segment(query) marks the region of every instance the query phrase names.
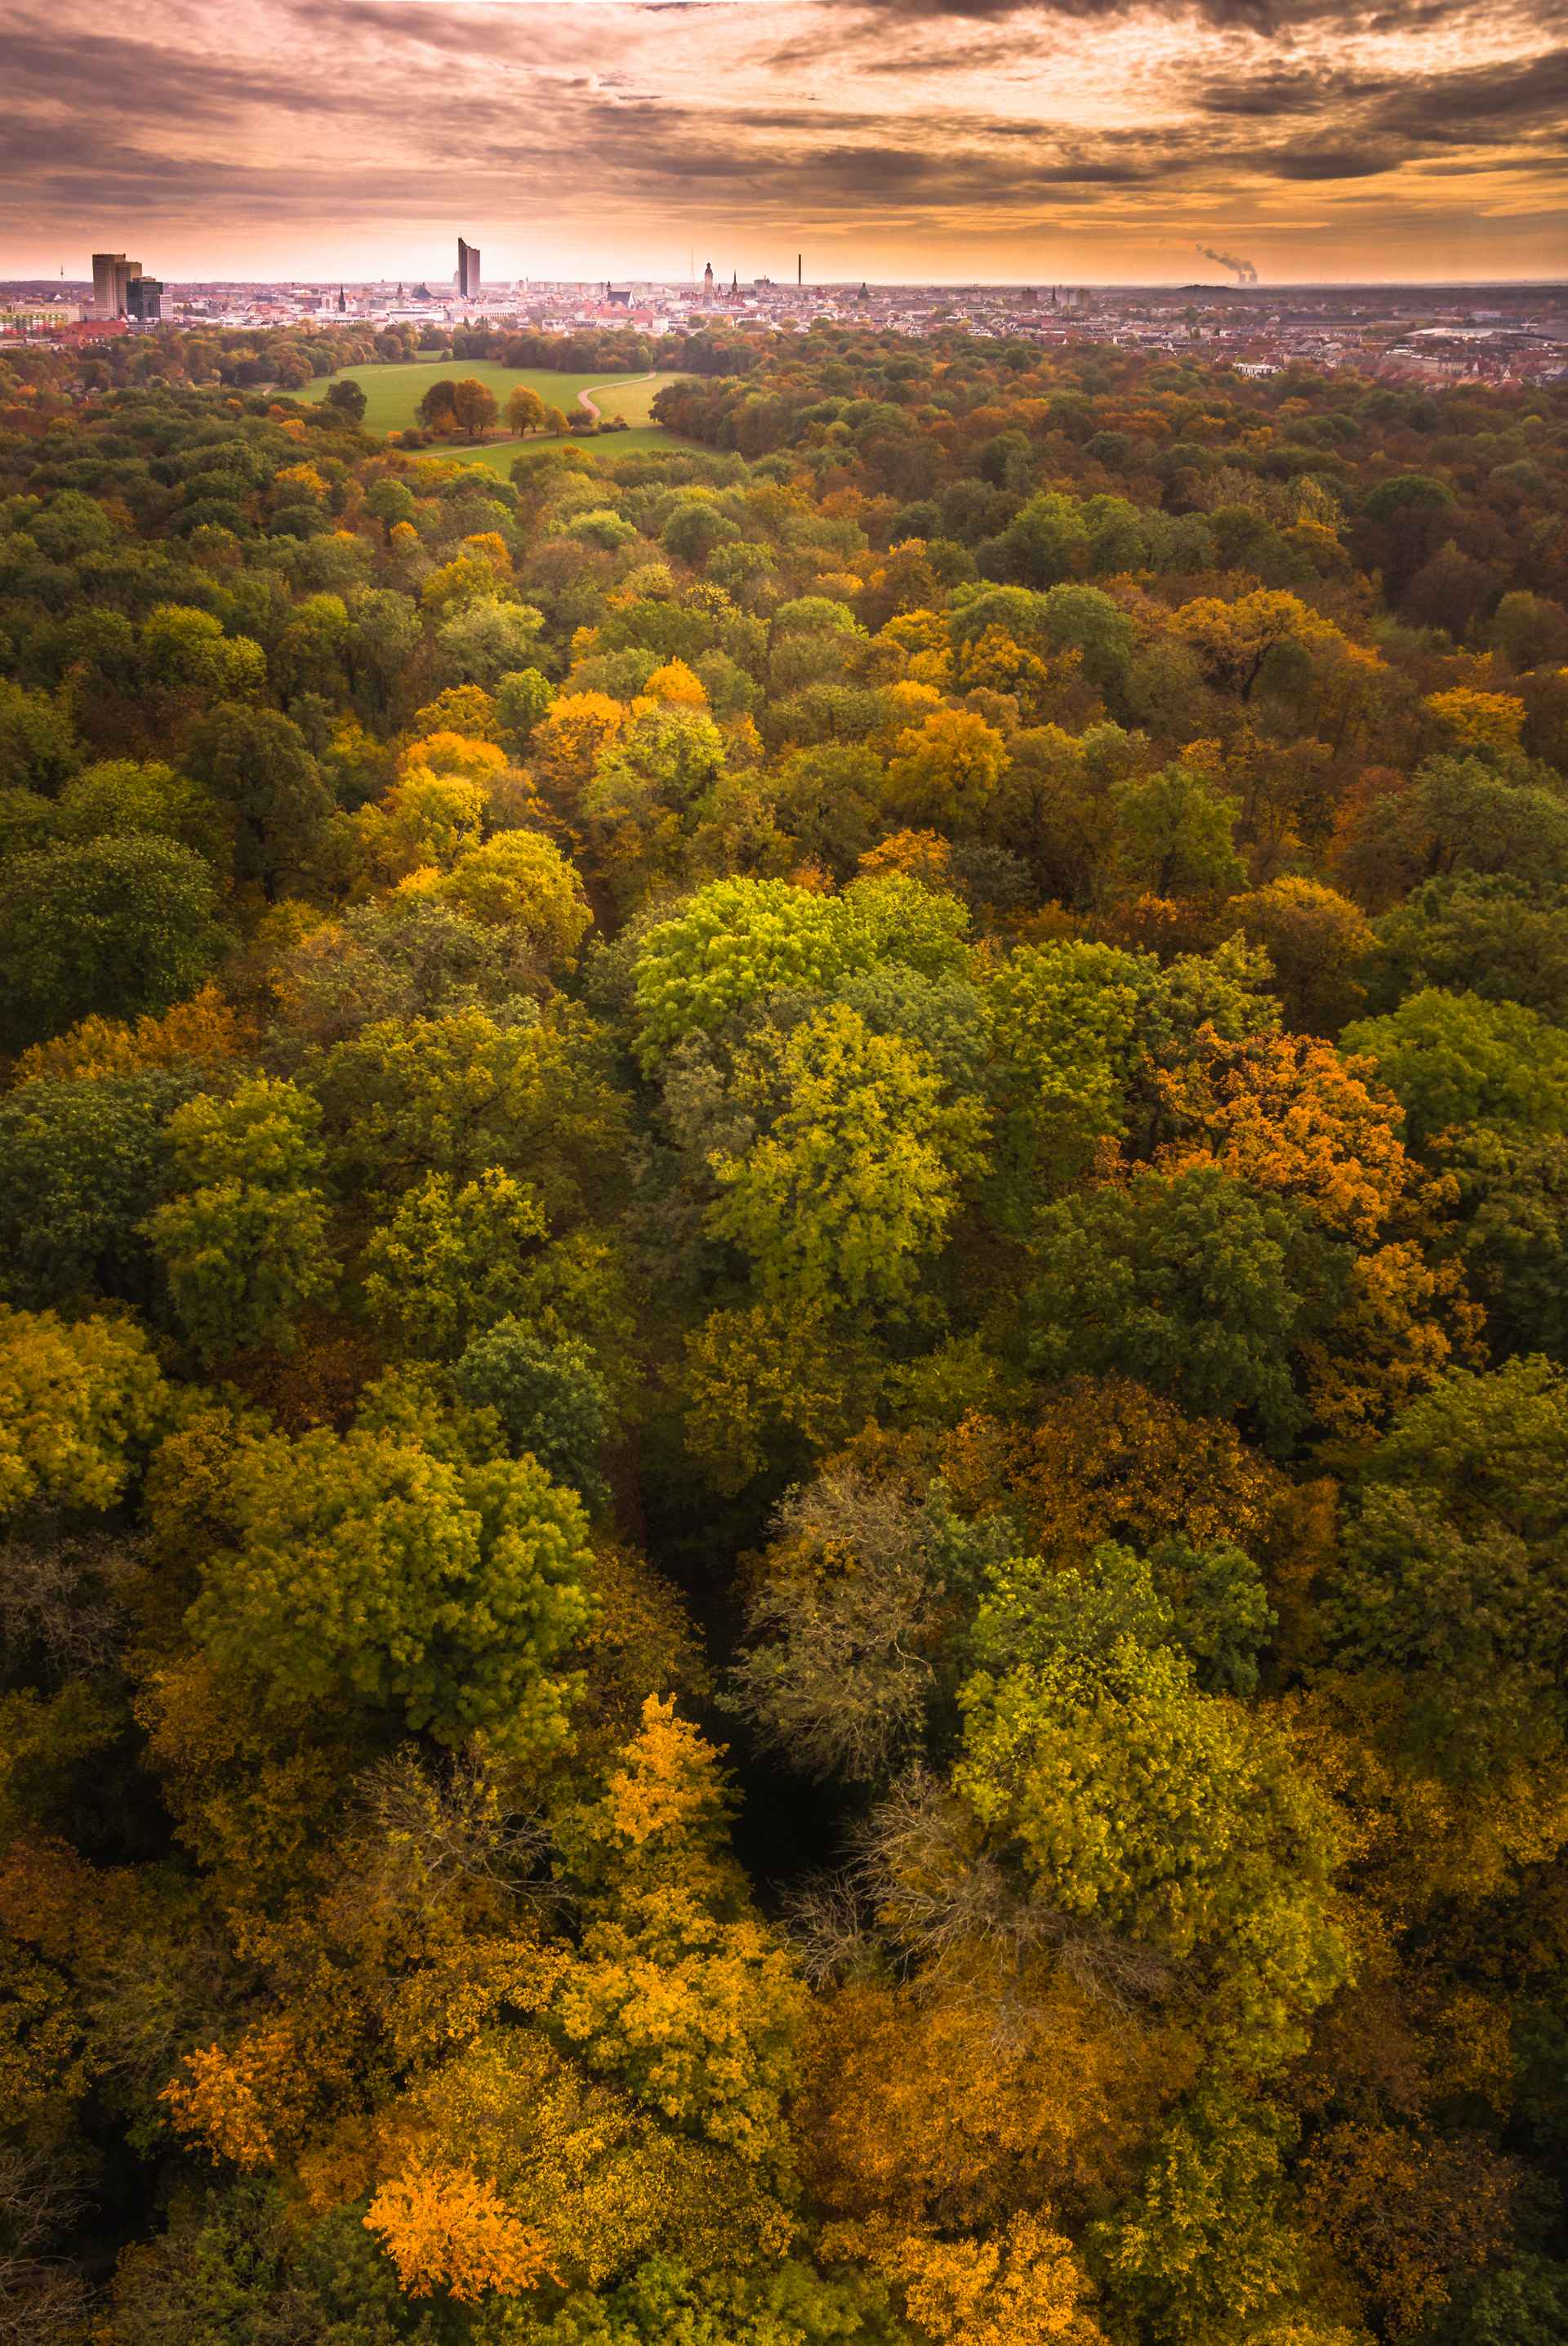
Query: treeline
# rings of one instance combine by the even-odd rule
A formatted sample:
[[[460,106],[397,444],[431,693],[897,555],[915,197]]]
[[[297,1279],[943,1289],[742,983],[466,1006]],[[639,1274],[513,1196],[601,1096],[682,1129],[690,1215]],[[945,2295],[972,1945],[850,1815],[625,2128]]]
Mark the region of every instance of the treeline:
[[[346,403],[126,381],[0,433],[0,2332],[51,2346],[1554,2346],[1568,2334],[1568,397],[1231,376],[1127,353],[814,333],[785,348],[716,341],[660,410],[699,450],[522,457],[510,479],[373,441]]]
[[[80,349],[53,349],[41,344],[0,348],[0,438],[39,438],[55,420],[75,419],[101,394],[129,387],[298,392],[315,380],[377,363],[487,359],[515,368],[604,374],[647,372],[656,365],[725,373],[755,362],[758,353],[727,333],[675,334],[658,339],[616,327],[586,329],[566,335],[489,326],[453,328],[442,321],[375,325],[346,321],[253,330],[203,324],[128,335]]]

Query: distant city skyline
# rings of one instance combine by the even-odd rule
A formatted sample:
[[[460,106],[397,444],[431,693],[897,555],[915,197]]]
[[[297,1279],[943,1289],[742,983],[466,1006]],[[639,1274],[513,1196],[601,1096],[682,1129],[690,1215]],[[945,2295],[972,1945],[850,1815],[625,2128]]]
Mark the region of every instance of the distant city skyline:
[[[1033,276],[867,278],[855,273],[804,279],[805,291],[850,289],[868,282],[873,291],[913,288],[956,293],[977,289],[1020,290],[1027,287],[1048,296],[1054,285],[1064,291],[1130,294],[1145,290],[1162,295],[1183,291],[1249,293],[1265,301],[1271,291],[1309,293],[1316,289],[1339,295],[1411,290],[1469,291],[1568,288],[1567,266],[1559,271],[1514,277],[1458,277],[1437,275],[1359,279],[1261,279],[1243,283],[1214,272],[1178,277],[1108,280],[1051,279],[1037,272]],[[417,282],[423,272],[405,267],[361,277],[333,269],[318,274],[289,270],[243,276],[216,269],[168,279],[160,289],[174,293],[206,285],[244,287],[296,286],[351,293]],[[679,269],[657,273],[602,270],[558,275],[487,275],[480,280],[487,296],[511,288],[692,287],[700,292],[704,275]],[[0,287],[41,287],[91,299],[92,271],[0,271]],[[761,270],[750,276],[743,268],[738,274],[742,293],[760,285],[790,291],[797,282]],[[441,289],[428,296],[438,307],[459,298],[453,273],[450,271]],[[727,273],[717,280],[719,294],[728,292],[732,278]],[[724,0],[687,0],[692,5],[722,5]],[[514,0],[514,5],[549,5],[549,0]]]
[[[482,248],[486,280],[687,279],[710,256],[718,279],[790,278],[801,246],[809,281],[1155,284],[1257,275],[1268,284],[1496,281],[1552,278],[1568,253],[1568,62],[1552,0],[1384,0],[1375,12],[1334,0],[748,0],[679,7],[654,0],[238,0],[224,11],[149,0],[111,31],[96,0],[58,0],[48,9],[0,0],[7,92],[0,138],[0,279],[78,276],[92,250],[140,250],[163,280],[451,280],[457,225]],[[156,105],[107,109],[111,89],[156,93]]]

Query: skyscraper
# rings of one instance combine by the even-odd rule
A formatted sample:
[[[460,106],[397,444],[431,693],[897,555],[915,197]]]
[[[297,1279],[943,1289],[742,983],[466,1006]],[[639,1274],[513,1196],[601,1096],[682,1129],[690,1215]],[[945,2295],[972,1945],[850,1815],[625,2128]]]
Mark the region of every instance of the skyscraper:
[[[127,314],[127,285],[142,275],[141,262],[129,260],[124,254],[95,253],[92,257],[93,280],[92,313],[95,319],[112,319]]]
[[[469,245],[460,235],[458,241],[457,291],[461,299],[473,300],[479,298],[481,279],[481,257],[479,248]]]
[[[711,301],[714,295],[715,284],[714,273],[712,264],[710,260],[706,264],[703,280],[703,297],[705,301]]]

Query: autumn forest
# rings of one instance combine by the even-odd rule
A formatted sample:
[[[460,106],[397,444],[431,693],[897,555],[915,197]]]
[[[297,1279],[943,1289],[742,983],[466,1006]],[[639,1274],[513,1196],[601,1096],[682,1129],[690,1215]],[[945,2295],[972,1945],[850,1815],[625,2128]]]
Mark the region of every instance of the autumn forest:
[[[660,344],[662,445],[545,444],[496,470],[368,433],[360,391],[394,350],[341,332],[179,333],[0,362],[0,2341],[44,2346],[1563,2346],[1568,2322],[1568,388],[1429,390],[1295,367],[1257,381],[1185,357],[819,326],[792,337],[718,328]],[[471,330],[444,358],[640,374],[647,343]]]

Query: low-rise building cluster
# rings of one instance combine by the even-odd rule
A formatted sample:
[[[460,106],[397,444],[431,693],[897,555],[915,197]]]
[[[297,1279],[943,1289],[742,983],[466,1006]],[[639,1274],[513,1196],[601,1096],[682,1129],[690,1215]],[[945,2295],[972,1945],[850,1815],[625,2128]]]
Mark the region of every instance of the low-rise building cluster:
[[[1086,341],[1201,355],[1257,376],[1301,361],[1325,370],[1349,368],[1404,381],[1519,382],[1561,378],[1568,370],[1568,285],[1276,287],[1199,282],[1173,288],[807,283],[799,264],[793,280],[722,278],[708,262],[701,279],[484,281],[478,249],[459,239],[458,265],[450,285],[411,280],[156,283],[121,255],[95,255],[91,288],[0,287],[0,338],[73,343],[162,324],[262,330],[331,323],[429,330],[433,344],[465,326],[511,326],[552,333],[622,325],[651,337],[730,326],[792,334],[819,321],[922,336],[950,330],[1043,344]]]

